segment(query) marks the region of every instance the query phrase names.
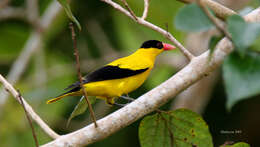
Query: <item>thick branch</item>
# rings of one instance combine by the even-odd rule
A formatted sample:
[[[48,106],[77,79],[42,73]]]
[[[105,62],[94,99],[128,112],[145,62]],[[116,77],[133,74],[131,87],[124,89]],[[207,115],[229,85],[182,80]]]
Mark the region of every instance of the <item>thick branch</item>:
[[[145,115],[153,111],[160,106],[175,96],[180,92],[195,82],[200,79],[206,74],[210,72],[216,68],[221,62],[224,58],[232,49],[232,44],[226,39],[221,41],[225,46],[223,47],[217,46],[221,49],[216,49],[209,64],[208,61],[209,52],[206,52],[200,56],[194,58],[191,63],[171,78],[159,86],[140,97],[138,99],[117,111],[109,115],[102,119],[97,122],[100,127],[96,129],[93,124],[86,127],[77,131],[61,137],[56,140],[43,146],[46,147],[73,146],[81,146],[89,144],[95,142],[104,138],[119,130],[119,129],[128,125]]]
[[[186,108],[190,109],[191,110],[200,114],[202,114],[210,99],[214,86],[218,80],[219,74],[218,70],[213,71],[209,76],[202,79],[197,82],[179,94],[178,95],[172,103],[172,105],[171,109]],[[205,32],[197,32],[189,33],[186,38],[185,44],[190,50],[193,54],[198,55],[199,55],[208,50],[208,45],[210,40],[212,36],[217,35],[219,35],[219,33],[216,29],[212,29]],[[167,59],[170,61],[175,58],[172,57],[172,59]]]
[[[134,20],[138,23],[152,29],[152,30],[156,31],[160,33],[165,37],[168,39],[179,48],[184,55],[190,60],[195,57],[184,47],[184,46],[167,31],[149,22],[138,17],[134,16],[128,11],[116,3],[110,0],[101,0],[108,4],[109,4],[119,11],[126,15],[127,16]]]
[[[52,130],[41,118],[37,115],[29,104],[25,101],[23,97],[20,97],[22,99],[24,106],[24,107],[29,114],[32,119],[41,127],[44,132],[54,139],[58,138],[60,136]],[[15,90],[13,86],[0,74],[0,81],[3,85],[6,91],[13,95],[16,100],[21,104],[22,104],[19,98],[19,93]]]
[[[211,53],[208,51],[199,56],[194,58],[188,65],[172,77],[157,87],[153,89],[128,105],[109,115],[103,118],[98,121],[99,127],[95,128],[93,123],[79,130],[69,134],[62,136],[55,140],[43,146],[44,147],[55,147],[82,146],[87,145],[102,139],[108,136],[122,128],[132,123],[147,114],[155,110],[160,106],[164,104],[175,96],[182,91],[197,81],[216,69],[223,61],[226,56],[233,50],[233,45],[227,38],[223,38],[217,45],[215,50],[212,56],[210,62],[208,59]],[[256,22],[260,22],[260,7],[249,14],[246,19],[247,20]]]
[[[183,91],[177,96],[172,105],[172,107],[171,109],[173,110],[181,108],[186,108],[191,110],[200,114],[202,114],[209,101],[214,87],[216,83],[219,79],[219,74],[218,70],[213,72],[212,72],[209,76],[202,79]]]

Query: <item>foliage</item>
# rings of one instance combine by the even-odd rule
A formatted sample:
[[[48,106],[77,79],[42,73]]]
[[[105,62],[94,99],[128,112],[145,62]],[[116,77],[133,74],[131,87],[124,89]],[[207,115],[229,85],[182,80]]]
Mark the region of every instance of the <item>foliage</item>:
[[[83,113],[87,110],[88,105],[84,96],[82,96],[79,101],[78,103],[74,108],[74,109],[70,115],[69,120],[68,118],[67,124],[66,126],[68,127],[70,123],[71,120],[75,117]],[[89,98],[91,104],[93,104],[95,101],[95,97],[88,97],[88,100]]]
[[[176,28],[183,31],[192,32],[205,31],[213,27],[213,25],[212,23],[201,9],[197,4],[193,3],[185,6],[179,10],[175,18],[175,24]]]
[[[209,44],[209,48],[211,56],[214,51],[215,47],[219,41],[224,37],[222,36],[212,36],[210,39]]]
[[[223,145],[219,147],[250,147],[250,145],[246,143],[242,142],[237,142],[239,143],[236,143],[232,145]]]
[[[61,4],[70,20],[76,24],[79,30],[81,30],[81,26],[77,19],[75,17],[72,13],[72,12],[67,0],[58,0],[60,4]]]
[[[227,21],[228,26],[228,30],[230,33],[232,37],[232,41],[233,41],[237,50],[239,51],[240,55],[244,55],[246,51],[247,48],[252,45],[253,42],[258,38],[259,38],[260,32],[260,24],[258,23],[246,23],[242,17],[237,15],[232,15],[234,16],[230,16]]]
[[[140,124],[139,129],[139,134],[140,142],[142,147],[152,147],[156,146],[165,147],[171,147],[175,146],[188,147],[196,146],[203,147],[213,147],[212,138],[209,131],[208,126],[202,118],[197,114],[189,110],[185,109],[178,109],[178,110],[167,112],[163,112],[157,113],[153,115],[145,117]]]
[[[230,109],[233,105],[239,101],[239,100],[244,99],[260,94],[260,77],[259,79],[260,71],[260,55],[256,53],[252,52],[246,52],[244,56],[244,57],[239,56],[239,54],[235,52],[234,52],[226,58],[226,59],[223,66],[223,74],[226,91],[228,97],[227,104],[227,108]]]

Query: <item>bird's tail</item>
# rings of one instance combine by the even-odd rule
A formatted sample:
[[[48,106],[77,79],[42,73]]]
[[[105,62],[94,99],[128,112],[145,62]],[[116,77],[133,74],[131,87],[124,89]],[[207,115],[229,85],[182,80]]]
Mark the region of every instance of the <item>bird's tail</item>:
[[[58,96],[54,98],[47,101],[46,103],[49,104],[57,101],[67,96],[77,96],[81,95],[80,92],[80,88],[75,88]]]

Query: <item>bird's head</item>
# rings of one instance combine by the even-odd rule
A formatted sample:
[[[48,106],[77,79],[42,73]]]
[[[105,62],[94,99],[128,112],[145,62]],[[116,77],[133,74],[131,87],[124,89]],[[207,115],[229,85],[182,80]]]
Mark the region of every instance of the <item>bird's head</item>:
[[[150,53],[156,55],[156,56],[160,54],[161,52],[175,49],[176,47],[170,44],[164,43],[160,41],[156,40],[147,40],[149,41],[145,41],[141,46],[140,49],[142,49],[142,50]]]

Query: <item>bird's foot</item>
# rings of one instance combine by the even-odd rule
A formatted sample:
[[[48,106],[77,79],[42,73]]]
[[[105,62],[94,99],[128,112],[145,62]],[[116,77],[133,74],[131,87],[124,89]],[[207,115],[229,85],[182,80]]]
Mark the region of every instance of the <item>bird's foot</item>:
[[[127,95],[128,96],[122,96],[124,95],[120,96],[122,98],[130,101],[134,101],[135,99],[132,98]]]
[[[125,106],[129,103],[126,104],[114,103],[112,104],[116,106],[123,107]]]

